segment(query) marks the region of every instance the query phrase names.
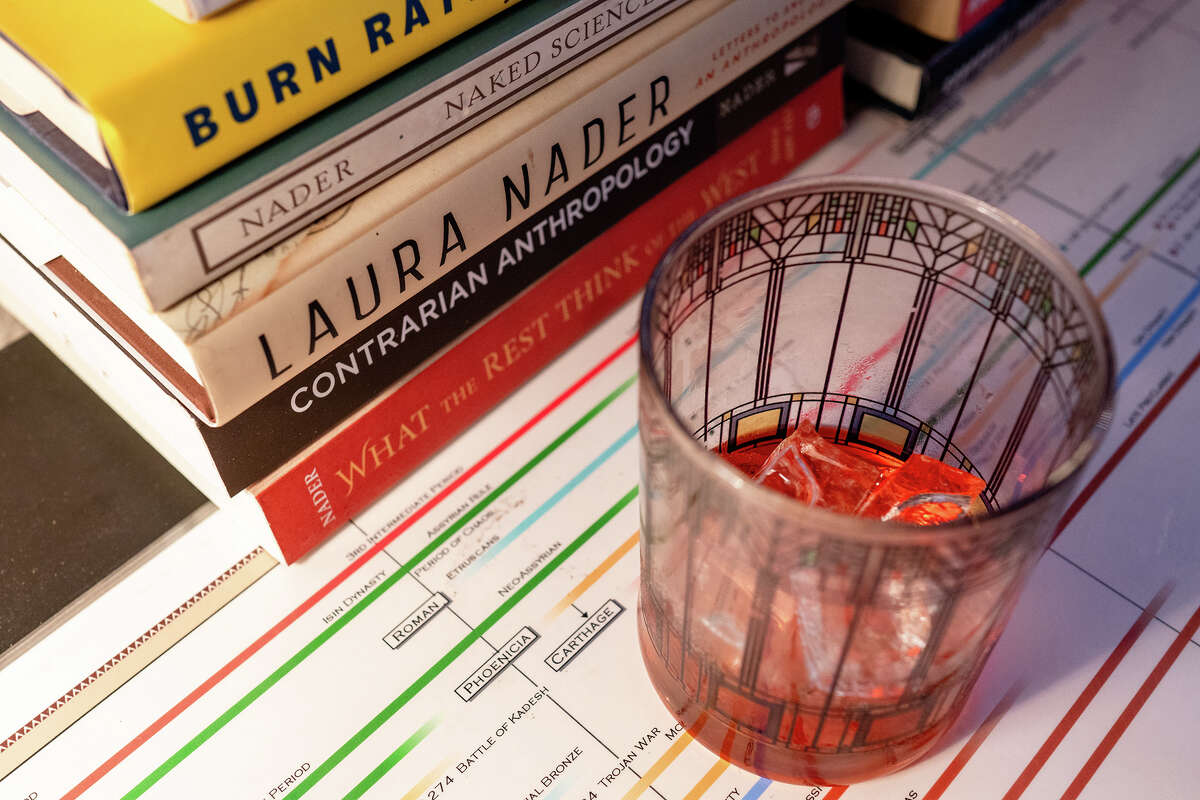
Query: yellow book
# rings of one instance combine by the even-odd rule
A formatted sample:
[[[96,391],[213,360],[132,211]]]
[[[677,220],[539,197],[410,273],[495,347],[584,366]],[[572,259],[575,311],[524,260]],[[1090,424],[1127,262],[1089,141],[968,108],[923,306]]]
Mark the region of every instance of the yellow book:
[[[199,24],[186,24],[144,0],[8,0],[0,5],[0,101],[118,205],[130,211],[142,210],[303,120],[519,1],[507,0],[249,0]]]

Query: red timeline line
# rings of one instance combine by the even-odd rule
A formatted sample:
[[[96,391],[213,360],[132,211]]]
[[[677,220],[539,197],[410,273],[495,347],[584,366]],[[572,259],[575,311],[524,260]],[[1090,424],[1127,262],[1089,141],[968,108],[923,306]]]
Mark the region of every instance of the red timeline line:
[[[1078,797],[1169,670],[1200,627],[1200,607],[1198,607],[1151,672],[1063,795],[1061,800],[1073,800]]]
[[[1061,518],[1057,526],[1050,544],[1054,544],[1053,543],[1095,493],[1104,482],[1113,472],[1123,459],[1161,414],[1193,375],[1200,366],[1200,353],[1197,354],[1178,377],[1144,417],[1139,422],[1131,432],[1122,442],[1117,449],[1101,467],[1085,487],[1076,497]],[[947,769],[947,773],[953,768],[955,773],[948,776],[944,773],[943,775],[925,797],[924,800],[936,800],[966,763],[966,762],[982,742],[982,737],[968,753],[968,748],[971,748],[972,741],[968,741],[967,745],[963,749]],[[1016,795],[1010,795],[1015,798],[1025,789],[1021,785],[1021,777],[1017,782],[1010,791],[1018,790]],[[1031,781],[1033,776],[1041,768],[1042,764],[1037,764],[1033,772],[1029,777]],[[1074,719],[1067,724],[1066,730],[1062,732],[1064,736],[1074,722]],[[1050,754],[1057,745],[1057,741],[1046,754],[1047,759]],[[1036,764],[1032,762],[1027,768],[1027,771]],[[1100,681],[1100,685],[1107,679],[1107,675]],[[1152,602],[1150,607],[1153,607],[1155,602],[1158,598],[1156,594],[1155,601]],[[986,738],[986,734],[990,732],[990,727],[984,734],[984,738]],[[976,733],[977,736],[983,729],[982,725],[980,729]],[[1009,795],[1006,795],[1004,800],[1009,800]],[[1067,722],[1065,718],[1060,726]],[[1090,696],[1085,703],[1090,702]],[[1083,708],[1080,708],[1079,713],[1082,713]],[[1099,685],[1095,688],[1098,692]],[[1101,671],[1106,667],[1102,666]],[[1001,707],[997,705],[997,710]],[[989,723],[985,721],[985,726]],[[1043,749],[1047,746],[1043,744]],[[965,753],[966,758],[962,758]],[[1087,779],[1091,779],[1089,774]],[[1085,689],[1085,694],[1088,690],[1089,689]],[[1001,704],[1005,703],[1002,699]],[[973,735],[972,740],[976,739]],[[997,712],[993,711],[993,715]]]
[[[893,127],[884,133],[878,136],[853,155],[850,160],[845,163],[835,170],[833,174],[843,174],[848,172],[856,167],[860,163],[896,131]]]
[[[64,795],[62,800],[75,800],[204,695],[311,609],[375,555],[442,502],[447,497],[501,454],[619,357],[636,342],[636,334],[625,341],[452,482],[445,487],[308,598],[178,702]]]
[[[1147,430],[1188,381],[1200,366],[1200,353],[1198,353],[1174,382],[1098,471],[1070,505],[1060,520],[1050,544],[1058,537]]]
[[[929,790],[923,796],[923,800],[937,800],[941,797],[1011,706],[1022,689],[1022,685],[1018,682],[1011,687],[972,735]]]
[[[1161,608],[1173,588],[1173,583],[1166,583],[1158,592],[1142,612],[1111,653],[1005,795],[1001,800],[1014,800],[1021,796],[1074,725]]]

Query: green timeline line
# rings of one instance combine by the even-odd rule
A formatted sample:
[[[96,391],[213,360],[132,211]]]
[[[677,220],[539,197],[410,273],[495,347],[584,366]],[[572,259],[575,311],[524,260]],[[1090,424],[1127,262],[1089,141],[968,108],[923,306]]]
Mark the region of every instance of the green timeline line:
[[[498,622],[510,612],[517,603],[525,597],[635,498],[639,490],[635,486],[614,503],[595,521],[491,613],[482,623],[475,627],[409,686],[323,762],[312,770],[307,778],[291,790],[288,798],[299,798],[308,793],[319,781],[384,724]],[[354,788],[356,792],[365,792],[399,760],[389,756]]]
[[[150,774],[123,796],[122,800],[132,800],[141,796],[180,763],[294,669],[417,565],[423,561],[447,540],[534,468],[633,385],[637,376],[632,376],[623,382],[576,421],[443,532],[429,543],[364,598],[341,615],[330,625],[156,768]]]
[[[428,721],[417,731],[409,737],[349,792],[344,796],[343,800],[355,800],[363,795],[367,791],[394,766],[416,747],[441,722],[441,717],[437,716]]]
[[[1085,277],[1111,250],[1179,180],[1200,158],[1200,147],[1197,147],[1190,155],[1142,204],[1107,240],[1084,264],[1078,271],[1080,278]],[[1003,356],[1009,347],[1018,340],[1016,336],[1009,336],[1001,345],[982,365],[981,374],[987,374]],[[959,401],[955,395],[934,412],[928,420],[933,425]]]
[[[1196,162],[1200,155],[1199,146],[1184,162],[1134,213],[1083,266],[1079,271],[1080,276],[1086,276],[1099,262],[1161,198]]]

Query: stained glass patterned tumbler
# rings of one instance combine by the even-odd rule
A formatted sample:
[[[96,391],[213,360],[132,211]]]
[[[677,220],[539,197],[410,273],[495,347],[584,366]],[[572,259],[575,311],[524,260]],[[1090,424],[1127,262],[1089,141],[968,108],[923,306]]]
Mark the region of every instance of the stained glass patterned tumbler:
[[[912,181],[822,177],[784,181],[733,201],[702,218],[671,247],[649,281],[640,323],[641,567],[638,626],[643,658],[660,697],[699,741],[718,754],[759,774],[783,781],[842,784],[896,770],[924,755],[958,715],[1052,531],[1081,467],[1096,448],[1113,393],[1111,346],[1099,309],[1074,271],[1057,250],[1013,218],[964,195]],[[769,447],[806,420],[837,444],[903,459],[920,452],[982,478],[981,514],[934,528],[880,522],[809,507],[755,483],[727,461],[740,453]]]

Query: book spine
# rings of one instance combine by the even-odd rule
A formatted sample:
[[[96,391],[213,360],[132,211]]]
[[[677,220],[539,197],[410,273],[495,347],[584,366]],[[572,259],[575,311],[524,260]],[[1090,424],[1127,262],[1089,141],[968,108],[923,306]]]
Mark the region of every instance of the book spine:
[[[184,21],[193,23],[224,9],[241,0],[151,0],[165,11]]]
[[[843,3],[817,0],[794,4],[792,13],[779,13],[775,0],[744,0],[729,5],[639,59],[546,120],[495,147],[496,129],[458,141],[454,162],[462,168],[413,199],[403,174],[322,222],[323,226],[270,270],[276,288],[190,342],[189,351],[222,425],[263,397],[316,366],[328,353],[347,352],[345,342],[443,277],[477,261],[481,248],[528,221],[636,148],[674,126],[685,110],[717,95],[773,55],[781,59],[783,43],[811,28]],[[810,72],[797,72],[795,67],[810,60],[800,51],[791,64],[778,67],[776,91],[788,83],[797,87]],[[205,292],[184,310],[200,325],[213,293]],[[731,29],[747,35],[734,46],[728,44]],[[222,291],[247,291],[241,284]]]
[[[623,219],[537,282],[430,365],[392,390],[273,476],[250,489],[266,518],[287,561],[292,563],[507,396],[642,288],[652,268],[672,240],[704,212],[733,196],[782,177],[842,129],[841,70],[839,66],[659,193],[654,202]]]
[[[388,106],[345,128],[335,120],[315,120],[311,146],[272,169],[224,193],[201,210],[131,248],[133,260],[151,308],[165,309],[278,244],[281,258],[290,241],[304,237],[314,222],[552,81],[577,68],[644,27],[683,5],[686,0],[656,0],[619,5],[620,14],[608,14],[613,0],[578,1],[533,25],[532,19],[546,12],[534,3],[518,7],[505,19],[484,26],[465,37],[474,47],[471,60],[448,73],[415,86],[402,75],[379,82],[395,87],[387,92]],[[232,309],[228,304],[210,313],[225,315]],[[454,53],[439,53],[436,59],[454,60]],[[243,287],[254,276],[236,275]],[[528,18],[527,29],[513,29]]]
[[[958,16],[958,35],[961,36],[965,34],[1000,6],[1005,0],[962,0]]]
[[[953,45],[948,47],[927,65],[918,111],[927,108],[941,96],[955,91],[975,75],[1009,45],[1053,10],[1063,0],[1008,0],[1005,4],[977,24]]]
[[[321,0],[259,0],[241,5],[201,26],[182,26],[142,0],[127,3],[118,13],[110,4],[63,0],[48,5],[29,1],[6,11],[6,36],[49,71],[95,118],[112,165],[121,180],[130,212],[141,211],[274,136],[511,6],[513,0],[473,0],[469,2],[410,2],[397,9],[383,10],[375,0],[342,0],[334,5]]]
[[[382,315],[333,351],[224,425],[200,429],[230,494],[263,477],[401,378],[441,351],[571,254],[738,135],[841,63],[844,41],[843,15],[839,14],[779,50],[740,79],[680,117],[670,127],[646,139],[609,166],[475,255],[465,266],[430,283],[405,304]]]

